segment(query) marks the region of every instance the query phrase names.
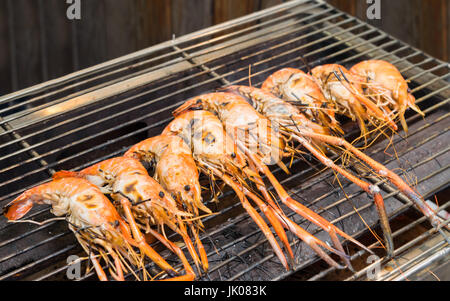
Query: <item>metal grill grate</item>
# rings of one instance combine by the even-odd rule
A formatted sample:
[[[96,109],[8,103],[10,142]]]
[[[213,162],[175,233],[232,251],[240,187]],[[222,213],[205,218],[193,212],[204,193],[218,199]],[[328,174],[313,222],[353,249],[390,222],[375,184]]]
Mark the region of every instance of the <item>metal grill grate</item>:
[[[387,153],[393,153],[392,147],[385,152],[389,140],[379,141],[365,152],[417,184],[416,188],[426,198],[447,188],[450,176],[449,165],[449,123],[448,102],[450,98],[450,66],[336,9],[322,1],[299,0],[287,3],[197,32],[0,98],[0,207],[25,190],[48,180],[55,169],[79,169],[120,154],[132,144],[159,133],[171,119],[171,111],[188,98],[228,84],[251,84],[257,87],[271,73],[283,67],[307,68],[326,63],[338,63],[347,66],[365,59],[374,58],[386,60],[396,65],[408,80],[418,104],[427,116],[423,119],[412,111],[407,114],[410,133],[406,139],[396,135],[392,141],[399,159],[392,158]],[[207,231],[201,236],[212,265],[204,280],[281,280],[294,273],[285,271],[274,255],[261,232],[243,212],[231,191],[225,191],[218,204],[211,207],[221,214],[206,219]],[[23,223],[9,224],[1,217],[0,222],[0,279],[65,279],[66,259],[70,254],[83,254],[75,239],[63,221],[54,221],[41,226]],[[307,156],[307,163],[299,159],[293,163],[292,174],[287,176],[278,169],[272,170],[293,196],[350,234],[359,238],[369,233],[361,218],[371,227],[376,229],[378,218],[370,197],[341,178],[346,197],[334,179],[334,174]],[[441,254],[435,261],[448,255],[449,246],[413,208],[412,203],[388,184],[380,182],[391,221],[409,211],[413,218],[393,228],[396,239],[396,255],[400,258],[420,242],[438,240],[427,251],[400,264],[400,268],[382,276],[389,279],[431,257],[424,255]],[[298,261],[295,271],[304,279],[318,280],[330,277],[336,271],[320,263],[314,253],[301,243],[290,236]],[[292,219],[321,239],[328,240],[323,232],[291,212]],[[33,208],[29,218],[39,222],[52,217],[48,207]],[[400,244],[399,238],[416,226],[424,228],[421,234]],[[370,267],[365,263],[355,275],[346,270],[343,279],[360,279]],[[347,247],[354,260],[364,259],[367,253]],[[366,244],[376,248],[380,244],[371,237]],[[357,130],[348,123],[350,138]],[[95,274],[89,273],[81,279],[95,279]],[[440,202],[444,209],[449,206],[446,198]],[[389,260],[382,256],[381,261],[385,267]]]

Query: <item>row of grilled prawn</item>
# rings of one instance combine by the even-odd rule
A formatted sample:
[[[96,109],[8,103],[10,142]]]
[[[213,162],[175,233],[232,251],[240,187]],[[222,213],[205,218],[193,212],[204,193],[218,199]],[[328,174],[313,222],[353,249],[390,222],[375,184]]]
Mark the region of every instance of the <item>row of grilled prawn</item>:
[[[342,138],[329,135],[333,125],[337,128],[338,124],[334,117],[334,112],[359,120],[362,136],[366,135],[366,122],[379,127],[386,125],[397,131],[395,120],[398,116],[405,131],[408,131],[404,115],[407,108],[411,108],[423,115],[419,108],[414,104],[415,99],[409,91],[408,85],[396,67],[384,61],[375,60],[358,63],[348,71],[342,66],[334,64],[319,66],[311,70],[311,75],[290,68],[277,71],[264,82],[261,89],[242,86],[233,86],[225,88],[222,92],[201,95],[186,102],[173,113],[178,118],[184,117],[182,113],[192,109],[201,110],[201,115],[207,115],[205,110],[214,114],[208,119],[218,119],[225,127],[225,135],[232,135],[233,145],[237,145],[254,172],[267,176],[281,201],[294,211],[325,229],[330,235],[335,246],[334,252],[342,255],[343,250],[335,234],[346,235],[291,198],[265,165],[277,164],[287,171],[281,160],[284,156],[296,156],[297,149],[290,146],[290,142],[295,141],[299,143],[325,165],[350,180],[372,196],[379,214],[389,257],[393,255],[393,245],[392,236],[382,196],[378,187],[359,178],[346,169],[337,165],[325,155],[324,150],[328,148],[341,149],[364,163],[380,177],[388,180],[413,201],[420,210],[437,226],[441,222],[419,194],[417,193],[396,174],[366,155]],[[252,179],[273,211],[278,211],[262,181],[249,173],[248,168],[244,175],[231,174],[237,179],[241,177]],[[333,110],[329,110],[324,120],[318,113],[324,104],[328,104],[325,109],[335,106]],[[310,244],[322,258],[332,265],[338,266],[318,250],[316,245]],[[188,120],[197,120],[199,116],[195,119],[190,113]],[[272,247],[279,250],[272,238]],[[249,191],[248,196],[258,203]],[[185,140],[189,141],[188,135],[182,134]],[[283,216],[279,219],[283,222],[287,219]],[[344,255],[343,260],[350,266]],[[285,237],[281,231],[277,235]],[[270,232],[266,236],[271,241]],[[203,133],[211,133],[207,129]],[[245,171],[245,167],[238,170]],[[180,130],[173,132],[179,134]]]
[[[349,69],[337,64],[328,64],[314,67],[308,75],[299,69],[289,68],[281,69],[270,76],[263,84],[262,89],[266,90],[283,99],[298,105],[302,105],[306,107],[303,111],[307,117],[338,133],[344,133],[335,118],[335,114],[345,116],[357,121],[363,136],[367,136],[367,125],[373,125],[378,128],[386,125],[395,131],[398,129],[394,119],[399,119],[405,132],[409,130],[404,116],[407,109],[411,108],[424,117],[424,113],[415,105],[415,98],[409,91],[408,84],[394,65],[382,60],[368,60],[356,64]]]
[[[107,280],[106,274],[101,267],[98,258],[103,259],[108,265],[111,276],[117,280],[124,280],[124,272],[133,272],[139,268],[143,268],[143,279],[153,278],[144,268],[144,257],[148,257],[175,280],[193,280],[196,276],[181,249],[167,238],[164,232],[165,226],[177,233],[182,237],[196,264],[200,260],[188,233],[189,223],[184,219],[190,219],[193,215],[179,206],[169,191],[148,174],[144,166],[131,155],[108,159],[78,172],[68,171],[61,171],[54,173],[52,181],[26,191],[5,207],[5,216],[12,221],[22,217],[36,204],[44,203],[52,206],[52,213],[57,216],[65,216],[71,229],[91,260],[100,279]],[[161,242],[178,256],[183,264],[187,275],[177,276],[178,272],[148,244],[142,231],[148,233]],[[176,167],[181,177],[187,174],[186,166],[177,166],[172,164],[170,168]],[[197,228],[191,228],[193,235],[199,242]],[[195,182],[196,174],[193,175],[191,182]],[[186,192],[188,183],[182,188]],[[110,195],[112,202],[104,195]],[[135,248],[139,249],[140,253],[135,252]],[[191,189],[195,195],[195,189],[200,187]],[[158,226],[157,230],[151,226]]]
[[[195,264],[207,270],[209,264],[198,234],[201,227],[200,212],[212,213],[201,201],[197,168],[212,178],[220,178],[235,191],[245,209],[262,230],[281,262],[288,269],[293,256],[285,231],[290,231],[309,245],[321,257],[332,266],[343,267],[329,256],[322,248],[338,254],[347,266],[351,266],[339,240],[338,235],[365,247],[311,210],[291,198],[266,165],[277,164],[287,171],[282,161],[282,157],[298,155],[298,149],[292,145],[293,141],[298,142],[326,165],[358,185],[374,198],[381,220],[389,254],[393,249],[391,233],[382,198],[376,185],[369,184],[327,158],[324,149],[328,146],[338,146],[353,154],[372,168],[379,176],[386,177],[417,204],[434,223],[439,223],[433,212],[413,190],[397,175],[365,155],[343,139],[328,134],[333,130],[342,132],[334,116],[336,112],[355,117],[351,112],[355,112],[363,134],[366,120],[382,120],[395,129],[391,112],[396,111],[401,119],[408,106],[416,108],[409,92],[404,100],[404,79],[390,68],[372,68],[386,62],[374,61],[359,63],[373,67],[355,74],[337,65],[318,66],[312,70],[312,76],[295,69],[283,69],[270,76],[260,89],[242,86],[232,86],[223,91],[199,96],[187,101],[174,112],[175,118],[159,136],[148,139],[132,147],[124,156],[104,161],[79,172],[57,172],[54,181],[28,191],[12,202],[6,212],[8,219],[19,219],[29,210],[34,202],[52,203],[54,215],[67,215],[71,226],[86,251],[94,245],[101,254],[109,254],[113,259],[111,274],[117,279],[123,279],[122,271],[128,264],[137,265],[143,260],[132,249],[136,247],[171,275],[175,276],[176,271],[146,243],[141,230],[151,233],[179,256],[184,265],[186,275],[173,279],[194,279],[194,273],[180,249],[151,227],[157,224],[162,232],[165,225],[182,236]],[[310,234],[286,216],[273,199],[261,176],[267,176],[281,201],[294,211],[324,229],[331,237],[334,248]],[[249,198],[259,207],[273,227],[288,255],[287,259],[269,227],[249,202]],[[155,179],[150,177],[140,162],[155,164]],[[93,255],[92,260],[101,280],[107,278]],[[394,77],[398,83],[390,86],[384,85],[382,79]],[[374,101],[381,96],[389,99],[384,106]],[[110,194],[116,207],[110,205],[103,193]],[[190,231],[196,243],[198,255],[188,233]],[[260,195],[252,190],[256,185]]]

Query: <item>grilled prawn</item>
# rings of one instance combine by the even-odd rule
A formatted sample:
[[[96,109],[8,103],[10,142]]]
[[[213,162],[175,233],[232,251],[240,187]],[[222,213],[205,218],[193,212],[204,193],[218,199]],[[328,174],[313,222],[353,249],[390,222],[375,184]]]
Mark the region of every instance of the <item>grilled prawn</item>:
[[[393,112],[385,108],[380,108],[371,100],[364,95],[360,77],[350,72],[343,66],[335,64],[328,64],[314,67],[311,71],[312,76],[317,80],[326,98],[331,102],[336,105],[337,113],[348,117],[357,121],[361,130],[362,135],[366,140],[367,132],[366,121],[377,126],[387,125],[395,131],[398,129],[393,120],[394,116]]]
[[[250,216],[262,230],[283,265],[288,269],[288,263],[278,243],[266,223],[257,212],[250,204],[246,196],[247,190],[243,185],[245,181],[243,173],[248,169],[243,155],[238,151],[227,137],[220,121],[212,113],[205,111],[191,111],[177,116],[164,130],[162,135],[167,135],[178,136],[183,139],[190,148],[196,164],[204,174],[208,176],[212,179],[216,177],[221,179],[235,191],[244,209],[248,212]],[[269,212],[265,214],[271,221],[284,244],[290,249],[287,237],[278,220],[273,218],[273,212],[267,208],[262,209]]]
[[[266,164],[280,164],[284,152],[288,153],[292,151],[285,147],[285,142],[278,131],[270,126],[270,121],[259,113],[240,96],[230,93],[217,92],[198,96],[187,101],[174,112],[175,116],[190,110],[207,110],[216,113],[231,137],[233,143],[244,156],[253,172],[258,175],[249,178],[253,180],[271,208],[279,216],[282,223],[284,218],[278,210],[259,174],[264,174],[269,180],[283,203],[298,214],[314,223],[326,231],[331,237],[336,249],[331,250],[342,257],[350,268],[350,264],[336,235],[340,235],[364,248],[365,247],[313,211],[292,199],[270,171]],[[282,225],[296,234],[304,230],[291,223]],[[331,264],[336,266],[336,263],[331,261],[318,251],[317,245],[309,245]],[[310,236],[299,237],[308,243]]]
[[[35,187],[24,192],[4,208],[4,215],[10,220],[16,220],[21,218],[36,204],[48,204],[52,206],[52,213],[57,216],[65,216],[70,228],[83,248],[89,256],[100,280],[107,280],[107,277],[94,253],[97,252],[112,268],[110,272],[111,276],[117,280],[124,280],[123,274],[131,264],[138,267],[142,267],[141,261],[133,250],[133,246],[139,247],[142,252],[146,254],[165,271],[172,275],[176,273],[174,269],[156,252],[144,241],[140,239],[141,235],[138,229],[133,226],[132,219],[127,218],[131,225],[127,224],[121,217],[116,209],[97,187],[84,179],[68,177],[55,180]],[[113,264],[110,264],[109,256],[113,258]]]
[[[401,122],[403,128],[406,132],[409,130],[404,116],[406,109],[411,108],[424,117],[424,113],[415,105],[415,98],[409,91],[407,83],[397,68],[393,65],[385,61],[379,60],[367,60],[354,65],[349,71],[362,77],[363,81],[361,83],[366,90],[366,96],[367,96],[375,100],[379,107],[387,108],[397,113]]]
[[[339,268],[343,268],[319,247],[320,246],[341,256],[346,256],[341,252],[332,248],[303,229],[285,215],[274,202],[269,199],[270,203],[266,203],[253,193],[246,183],[247,179],[261,187],[265,186],[258,174],[253,171],[246,160],[244,155],[226,133],[220,120],[211,112],[201,110],[197,111],[188,111],[177,116],[164,130],[163,134],[179,135],[190,145],[198,166],[207,175],[216,177],[221,179],[235,191],[240,200],[243,207],[263,232],[280,260],[286,269],[290,269],[288,263],[279,245],[268,226],[258,213],[250,204],[247,197],[254,201],[268,219],[282,242],[292,262],[293,254],[283,227],[295,234],[313,249],[327,262],[331,265]]]
[[[388,180],[413,201],[426,217],[427,216],[435,226],[440,223],[434,212],[414,190],[408,185],[396,174],[371,158],[366,155],[342,138],[327,135],[320,131],[316,130],[317,126],[311,126],[311,121],[303,122],[306,118],[300,117],[301,113],[295,107],[288,103],[263,90],[251,87],[241,86],[231,86],[226,90],[242,96],[258,111],[280,127],[280,131],[286,139],[293,139],[297,141],[309,151],[322,163],[345,177],[360,187],[369,194],[373,196],[378,212],[380,216],[381,224],[387,244],[387,250],[389,255],[393,255],[393,241],[388,219],[385,211],[383,199],[377,186],[366,182],[360,179],[345,169],[337,165],[314,145],[329,146],[334,146],[343,148],[373,169],[377,175]]]
[[[200,217],[200,210],[208,214],[212,214],[211,210],[202,203],[201,192],[198,169],[190,149],[179,136],[160,135],[145,140],[131,147],[124,155],[126,157],[132,157],[150,165],[154,166],[155,170],[154,178],[169,192],[183,209],[192,214],[194,220],[190,223],[192,232],[195,238],[204,270],[208,270],[208,262],[204,248],[198,235],[198,233],[203,227]]]
[[[293,68],[285,68],[275,72],[266,79],[262,85],[261,89],[265,90],[288,102],[292,103],[299,107],[302,111],[310,120],[314,120],[325,127],[343,134],[338,122],[335,118],[336,105],[332,102],[327,101],[321,90],[321,89],[312,77],[301,70]]]
[[[106,194],[110,194],[113,199],[121,202],[124,211],[132,213],[132,218],[137,221],[136,226],[144,229],[148,232],[152,232],[151,225],[157,225],[164,234],[164,225],[166,225],[182,237],[195,263],[199,264],[199,259],[192,242],[186,230],[186,226],[182,218],[191,215],[178,209],[175,200],[163,188],[159,183],[149,176],[144,166],[136,159],[124,157],[116,157],[98,163],[78,172],[68,171],[60,171],[54,174],[53,178],[57,179],[69,176],[74,177],[78,177],[86,179],[97,186]]]

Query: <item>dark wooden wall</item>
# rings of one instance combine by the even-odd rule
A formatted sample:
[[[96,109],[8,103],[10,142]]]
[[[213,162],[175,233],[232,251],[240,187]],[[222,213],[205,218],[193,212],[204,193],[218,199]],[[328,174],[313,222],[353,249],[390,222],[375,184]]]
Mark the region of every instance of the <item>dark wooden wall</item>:
[[[0,42],[3,47],[0,48],[0,95],[42,82],[155,44],[172,38],[173,34],[178,36],[241,16],[288,0],[81,0],[81,20],[68,20],[66,16],[67,5],[65,0],[0,0]],[[382,0],[382,20],[369,22],[443,60],[449,60],[449,10],[450,4],[448,0]],[[366,0],[328,0],[331,4],[365,20]]]
[[[326,0],[330,3],[344,11],[349,13],[389,33],[395,37],[416,47],[435,57],[445,61],[450,59],[450,0],[381,0],[381,20],[368,20],[366,14],[368,5],[366,0]]]
[[[0,43],[4,46],[0,48],[0,95],[33,85],[114,58],[139,50],[172,38],[172,34],[178,36],[263,9],[283,2],[286,0],[81,0],[81,20],[67,20],[66,11],[69,6],[65,0],[0,0]]]

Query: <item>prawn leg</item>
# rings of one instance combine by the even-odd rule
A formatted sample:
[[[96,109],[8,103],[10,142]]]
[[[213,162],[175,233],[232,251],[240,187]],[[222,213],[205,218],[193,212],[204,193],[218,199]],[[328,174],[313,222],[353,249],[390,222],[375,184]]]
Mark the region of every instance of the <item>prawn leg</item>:
[[[108,281],[108,279],[105,273],[97,259],[94,256],[90,255],[90,257],[89,257],[91,261],[92,262],[97,275],[100,281]]]
[[[162,269],[166,272],[171,276],[173,276],[177,273],[172,266],[165,261],[153,248],[146,243],[143,234],[141,233],[132,213],[131,208],[131,204],[129,200],[124,197],[120,196],[120,202],[122,206],[134,237],[134,240],[137,244],[140,249]]]
[[[360,247],[371,253],[374,253],[365,246],[322,217],[310,209],[298,202],[291,198],[287,192],[278,181],[266,165],[261,163],[259,159],[246,148],[242,144],[240,141],[236,141],[239,145],[245,152],[253,162],[258,169],[262,174],[266,175],[270,182],[271,182],[282,202],[298,214],[309,220],[315,224],[320,227],[328,233],[332,239],[333,243],[341,245],[338,238],[337,239],[337,234],[354,243]],[[341,249],[343,246],[337,246],[337,249]]]
[[[283,228],[281,220],[279,216],[274,209],[269,206],[263,202],[260,198],[246,189],[244,189],[244,194],[250,197],[258,206],[268,219],[274,228],[275,231],[279,237],[289,255],[290,261],[293,266],[294,255],[289,243],[287,236]]]
[[[371,101],[358,93],[354,93],[355,97],[362,103],[370,110],[374,113],[374,115],[380,119],[380,120],[384,120],[394,131],[398,131],[398,128],[394,121],[390,120],[392,119],[384,113]]]
[[[191,231],[193,233],[194,237],[200,257],[201,263],[202,261],[203,270],[206,271],[208,270],[209,266],[208,260],[205,248],[204,247],[199,236],[199,234],[197,230],[194,226],[192,226]]]
[[[105,246],[114,260],[114,264],[116,269],[116,273],[110,270],[110,273],[113,278],[117,281],[125,281],[125,279],[123,275],[123,271],[122,266],[120,259],[116,253],[108,246]]]
[[[392,236],[392,232],[390,227],[388,217],[385,208],[383,199],[380,193],[380,189],[376,185],[370,184],[360,179],[341,167],[337,165],[330,159],[318,150],[308,141],[304,138],[293,134],[292,136],[307,149],[322,163],[326,166],[332,169],[360,187],[362,189],[374,198],[374,202],[376,206],[380,219],[381,226],[386,244],[386,249],[389,256],[393,255],[394,248]]]
[[[352,268],[343,249],[338,251],[332,248],[328,245],[323,242],[312,235],[288,218],[278,205],[274,202],[271,196],[267,190],[260,176],[256,172],[256,168],[253,162],[249,161],[249,164],[254,172],[256,173],[256,177],[254,181],[258,188],[261,193],[271,209],[276,213],[277,217],[285,228],[289,230],[295,234],[299,238],[304,241],[324,259],[328,263],[332,266],[340,269],[345,268],[338,264],[319,248],[317,245],[320,245],[332,252],[337,254],[342,257],[349,267]],[[248,195],[253,199],[252,194]],[[320,250],[321,252],[316,251]]]
[[[201,271],[199,265],[200,261],[201,262],[203,266],[205,271],[207,271],[208,266],[208,262],[206,260],[206,267],[204,262],[200,259],[195,248],[194,244],[188,234],[185,226],[182,220],[179,224],[178,230],[179,229],[181,230],[177,232],[182,236],[182,237],[190,254],[193,259],[196,266],[199,272]],[[201,247],[200,250],[202,249]]]
[[[342,247],[338,250],[332,248],[328,245],[315,237],[309,233],[287,217],[272,199],[265,186],[261,184],[263,180],[259,177],[259,183],[256,184],[271,208],[276,214],[278,218],[285,228],[289,230],[295,234],[299,238],[303,241],[310,247],[325,261],[331,266],[333,266],[339,269],[343,269],[344,267],[335,262],[331,257],[322,250],[319,246],[321,246],[330,251],[340,256],[351,270],[353,269],[347,255],[346,254]],[[253,199],[252,194],[248,195]],[[339,244],[334,244],[337,245],[339,249]],[[256,202],[258,201],[254,200]]]
[[[151,234],[162,243],[169,249],[173,251],[180,259],[181,260],[183,265],[186,272],[186,275],[179,276],[170,278],[164,280],[179,281],[191,281],[195,280],[195,274],[192,268],[189,264],[184,254],[180,248],[160,234],[152,229],[149,229],[149,233]]]
[[[275,253],[280,260],[284,267],[289,271],[289,266],[285,256],[281,248],[275,238],[269,227],[255,209],[251,205],[246,198],[244,193],[241,189],[240,185],[236,183],[230,178],[226,175],[221,172],[217,169],[211,166],[207,166],[228,185],[234,190],[240,200],[243,207],[258,226],[262,231],[271,245]],[[277,230],[280,228],[273,227]],[[279,235],[281,233],[276,233]],[[281,229],[284,232],[282,228]],[[283,236],[283,234],[280,235]]]
[[[349,91],[355,96],[357,100],[365,106],[373,113],[375,117],[379,118],[380,120],[384,120],[395,132],[398,128],[394,121],[391,120],[376,104],[366,97],[358,92],[353,86],[347,78],[342,70],[339,71],[344,78],[342,80],[337,71],[333,71],[336,77],[343,85]]]

